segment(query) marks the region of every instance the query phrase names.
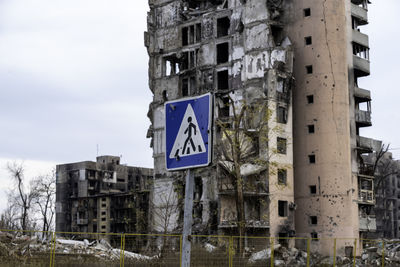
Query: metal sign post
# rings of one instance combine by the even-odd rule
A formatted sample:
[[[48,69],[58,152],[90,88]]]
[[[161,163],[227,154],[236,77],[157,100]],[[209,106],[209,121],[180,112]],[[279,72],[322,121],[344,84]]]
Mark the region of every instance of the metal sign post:
[[[194,176],[191,170],[188,168],[186,176],[185,194],[184,209],[184,223],[182,241],[182,256],[181,260],[182,264],[182,267],[190,267],[191,246],[191,242],[190,237],[192,231],[193,215],[192,217],[193,205],[194,181]]]
[[[209,93],[204,95],[200,96],[165,102],[165,156],[166,168],[168,171],[187,170],[185,189],[184,212],[184,226],[183,231],[181,267],[190,267],[191,245],[191,240],[190,236],[192,231],[193,215],[194,176],[190,168],[207,167],[211,161],[211,143],[212,95]]]

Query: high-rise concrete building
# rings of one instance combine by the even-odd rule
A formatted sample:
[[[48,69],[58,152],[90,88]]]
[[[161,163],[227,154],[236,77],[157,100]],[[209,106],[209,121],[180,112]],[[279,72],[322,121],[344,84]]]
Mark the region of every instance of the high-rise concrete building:
[[[360,32],[361,27],[368,23],[367,14],[368,0],[295,0],[149,0],[148,30],[145,34],[145,42],[149,55],[149,86],[154,95],[149,114],[152,124],[148,136],[152,138],[154,153],[155,187],[167,191],[182,180],[183,172],[169,173],[165,171],[163,105],[165,101],[210,92],[214,92],[214,157],[212,166],[197,171],[197,205],[199,229],[214,230],[220,233],[231,233],[235,231],[236,206],[233,195],[229,195],[229,187],[221,185],[230,172],[221,149],[225,137],[220,122],[224,121],[234,131],[232,120],[235,116],[230,100],[239,108],[246,104],[262,103],[272,113],[271,117],[257,122],[257,126],[248,128],[244,122],[238,127],[248,131],[266,122],[270,129],[280,129],[266,134],[254,130],[252,160],[243,161],[243,179],[254,179],[258,185],[264,184],[264,190],[248,192],[246,199],[246,212],[255,216],[247,219],[254,227],[248,233],[313,238],[312,247],[326,254],[332,253],[333,242],[317,238],[347,237],[352,238],[363,237],[363,231],[361,215],[370,216],[365,213],[374,202],[374,190],[361,189],[365,184],[374,184],[370,166],[363,163],[361,155],[379,147],[374,140],[360,136],[360,128],[371,125],[370,91],[358,87],[358,81],[370,73],[368,36]],[[354,245],[353,241],[337,241],[338,253],[344,254],[347,246],[349,252]],[[178,210],[169,220],[172,229],[179,229],[180,214]],[[271,164],[256,164],[258,158]],[[283,141],[286,151],[281,154]],[[178,206],[182,203],[176,193]],[[153,223],[160,219],[153,217]]]
[[[96,162],[86,161],[67,164],[57,165],[56,170],[56,232],[121,233],[129,233],[146,232],[148,228],[149,192],[149,183],[152,179],[153,169],[133,167],[120,164],[120,157],[114,156],[98,156]]]
[[[280,13],[275,4],[264,1],[216,1],[177,1],[151,0],[148,16],[148,30],[145,34],[145,42],[149,55],[149,86],[154,95],[149,114],[152,124],[148,135],[152,138],[155,178],[152,191],[153,229],[160,232],[181,230],[182,216],[182,187],[184,172],[167,172],[165,167],[164,134],[164,101],[212,92],[214,97],[213,140],[213,165],[195,171],[194,233],[237,234],[238,228],[237,216],[239,203],[235,199],[234,159],[232,155],[233,145],[229,143],[229,135],[238,134],[240,141],[238,156],[241,177],[244,184],[244,205],[246,224],[246,233],[250,235],[277,236],[288,237],[294,234],[293,154],[292,145],[292,63],[293,53],[290,40],[283,35],[282,26],[279,21]],[[240,113],[245,106],[247,111],[240,118]]]
[[[362,33],[362,26],[368,23],[367,10],[368,0],[323,1],[319,0],[301,0],[299,1],[284,1],[286,13],[285,28],[292,41],[295,56],[294,73],[296,84],[294,92],[294,126],[293,131],[295,183],[295,201],[297,205],[296,218],[296,232],[298,236],[319,238],[342,237],[363,237],[363,232],[368,230],[360,227],[362,222],[360,211],[372,206],[375,202],[372,187],[370,192],[363,191],[361,185],[366,183],[373,184],[373,174],[370,168],[362,162],[361,154],[380,147],[373,140],[360,136],[360,128],[371,126],[370,91],[358,87],[359,80],[370,74],[369,47],[368,36]],[[332,240],[311,242],[324,254],[332,250]],[[338,241],[338,248],[352,247],[354,241]],[[311,220],[314,215],[316,220]]]

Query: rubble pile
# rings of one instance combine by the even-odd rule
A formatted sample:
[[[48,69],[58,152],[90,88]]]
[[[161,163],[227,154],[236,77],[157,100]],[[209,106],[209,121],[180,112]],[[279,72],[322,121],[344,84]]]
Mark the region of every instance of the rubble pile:
[[[40,258],[48,263],[52,249],[54,249],[55,257],[60,259],[66,259],[65,256],[73,256],[77,260],[82,260],[83,258],[90,259],[96,258],[102,261],[115,262],[119,262],[122,255],[124,255],[126,260],[131,260],[144,262],[153,260],[158,258],[158,256],[150,257],[127,251],[121,251],[120,249],[114,248],[106,241],[103,239],[90,242],[86,239],[82,241],[56,238],[55,246],[51,239],[41,239],[37,236],[31,236],[19,234],[15,235],[5,232],[0,232],[0,262],[13,262],[22,260],[27,263],[31,262],[34,257],[36,261]]]
[[[355,261],[355,266],[382,266],[382,259],[385,258],[385,266],[400,266],[400,240],[385,241],[385,249],[382,251],[382,243],[377,243],[377,247],[368,247],[364,249],[360,257],[356,257]],[[295,248],[289,248],[284,247],[277,243],[274,247],[274,266],[292,266],[294,267],[307,266],[307,252],[299,250]],[[271,248],[268,248],[261,251],[251,254],[248,260],[250,266],[261,262],[270,261],[271,259]],[[333,266],[333,257],[323,256],[317,253],[311,253],[310,258],[310,266]],[[336,266],[353,266],[354,257],[336,256]]]

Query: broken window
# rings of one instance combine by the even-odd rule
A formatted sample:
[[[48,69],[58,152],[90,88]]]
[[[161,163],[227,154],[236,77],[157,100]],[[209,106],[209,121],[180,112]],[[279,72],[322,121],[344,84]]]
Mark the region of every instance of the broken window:
[[[230,23],[230,19],[228,17],[225,17],[217,19],[217,35],[218,39],[220,37],[227,36],[229,33]]]
[[[310,36],[308,36],[304,38],[305,42],[305,45],[311,45],[312,43],[312,37]]]
[[[369,60],[369,48],[364,46],[357,43],[353,43],[353,55],[355,55],[364,59]]]
[[[310,224],[313,225],[317,225],[318,221],[317,216],[310,216],[309,220],[310,218]]]
[[[201,42],[201,32],[202,34],[201,29],[201,24],[199,23],[197,24],[196,25],[196,32],[195,37],[196,35],[195,39],[196,43]]]
[[[182,27],[182,46],[185,46],[189,44],[188,39],[188,29],[189,31],[188,27],[184,27],[183,29]]]
[[[286,154],[287,148],[287,140],[285,138],[277,137],[277,152],[281,154]]]
[[[287,122],[287,111],[286,107],[280,106],[279,106],[277,110],[277,121],[278,123],[282,123],[286,124]]]
[[[315,164],[316,160],[315,155],[310,155],[308,156],[309,160],[310,165],[311,164]]]
[[[196,90],[196,80],[195,76],[191,76],[187,77],[183,77],[181,81],[181,92],[182,96],[187,96],[195,94]]]
[[[229,88],[229,79],[228,70],[222,70],[224,71],[219,71],[217,74],[217,86],[218,90],[228,90]]]
[[[311,65],[307,65],[306,68],[306,73],[308,74],[312,74],[313,72],[313,66]]]
[[[287,185],[287,170],[285,169],[278,169],[278,184],[281,185]]]
[[[228,42],[224,42],[226,43],[217,44],[217,64],[220,64],[225,63],[229,61],[229,44]]]
[[[182,46],[185,46],[200,42],[201,40],[201,23],[198,23],[198,24],[187,26],[188,27],[183,27],[181,31],[182,35]]]
[[[221,98],[222,102],[222,106],[219,107],[219,117],[229,117],[230,113],[230,105],[229,98],[227,97],[223,97]]]
[[[288,203],[287,201],[283,201],[279,200],[278,203],[278,215],[281,217],[287,217],[287,211]]]
[[[311,16],[311,9],[309,8],[305,8],[307,9],[303,9],[303,11],[304,17],[308,17]]]
[[[310,193],[311,195],[312,193],[312,195],[317,193],[317,189],[316,185],[311,185],[310,187],[309,185]]]
[[[314,103],[314,96],[312,95],[307,95],[307,103],[310,104]]]
[[[274,42],[276,46],[280,46],[282,41],[284,37],[283,34],[283,30],[282,26],[278,25],[272,25],[270,26],[271,30],[271,33],[274,40]]]
[[[314,125],[309,125],[307,126],[308,130],[308,133],[314,133],[315,132],[315,128]]]

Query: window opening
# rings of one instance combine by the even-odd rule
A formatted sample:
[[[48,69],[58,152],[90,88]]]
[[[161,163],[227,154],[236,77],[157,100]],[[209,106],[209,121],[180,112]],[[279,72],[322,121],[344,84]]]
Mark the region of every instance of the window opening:
[[[283,39],[283,28],[281,26],[277,25],[272,25],[270,26],[271,30],[271,33],[274,40],[274,42],[276,46],[280,46]]]
[[[307,103],[310,104],[314,103],[314,96],[312,95],[308,95],[307,98]]]
[[[307,74],[312,74],[313,72],[313,66],[312,65],[308,65],[307,67],[306,65],[306,70]]]
[[[310,216],[310,224],[313,225],[317,225],[318,221],[317,216]]]
[[[287,201],[283,201],[279,200],[278,203],[278,215],[281,217],[287,217]]]
[[[311,36],[307,36],[306,38],[305,36],[305,45],[311,45],[312,43],[312,37]]]
[[[287,170],[285,169],[278,169],[278,184],[283,185],[287,185]]]
[[[201,42],[201,35],[202,33],[201,28],[201,24],[199,23],[197,24],[196,25],[196,43]]]
[[[277,137],[277,149],[278,153],[282,154],[286,154],[287,148],[287,140],[285,138]]]
[[[314,125],[308,125],[308,133],[314,133],[315,132],[315,128]]]
[[[288,114],[287,113],[287,109],[285,107],[279,106],[277,110],[277,121],[278,123],[282,123],[286,124],[287,122],[287,118]]]
[[[217,74],[217,82],[218,82],[217,86],[218,90],[225,90],[229,89],[229,79],[228,70],[222,70],[224,71],[219,71]]]
[[[309,157],[309,163],[314,164],[316,161],[315,155],[311,155],[307,156]]]
[[[229,33],[230,23],[230,19],[227,17],[222,17],[224,18],[217,19],[217,35],[218,39],[220,37],[227,36]]]
[[[317,193],[317,189],[316,185],[311,185],[310,187],[309,185],[310,193],[311,194],[316,194]]]
[[[303,10],[304,14],[304,17],[307,17],[311,16],[311,9],[309,8],[307,8]]]
[[[217,64],[225,63],[228,62],[229,58],[229,43],[226,42],[226,43],[217,44]]]

